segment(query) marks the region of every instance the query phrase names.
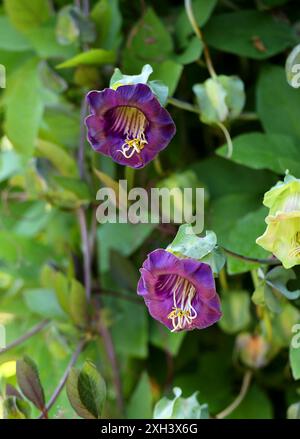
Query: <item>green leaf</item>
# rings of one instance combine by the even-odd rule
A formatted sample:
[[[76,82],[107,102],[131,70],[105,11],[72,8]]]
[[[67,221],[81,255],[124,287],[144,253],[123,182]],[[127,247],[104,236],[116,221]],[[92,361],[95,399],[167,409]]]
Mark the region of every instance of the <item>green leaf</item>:
[[[174,55],[174,59],[177,63],[182,64],[188,64],[193,62],[199,59],[201,56],[203,49],[203,44],[196,35],[190,41],[184,51],[179,54]]]
[[[182,65],[172,60],[167,60],[154,66],[154,71],[152,75],[152,79],[161,81],[168,87],[169,91],[169,96],[173,95],[176,89],[180,79],[183,69]]]
[[[196,235],[190,225],[185,224],[180,226],[176,236],[172,242],[168,247],[167,250],[177,254],[177,253],[191,258],[200,260],[201,259],[208,254],[213,251],[217,244],[217,238],[214,232],[208,230],[205,237],[201,238]]]
[[[291,342],[289,353],[290,364],[292,372],[293,377],[295,380],[299,380],[300,378],[300,347],[293,347],[293,345]]]
[[[20,399],[15,396],[9,396],[4,400],[3,407],[4,415],[4,419],[28,419],[30,415],[30,406],[28,402],[24,400]]]
[[[66,316],[58,304],[54,291],[52,289],[40,288],[36,288],[34,289],[26,289],[23,294],[25,302],[28,307],[31,311],[44,317],[51,318],[58,318]]]
[[[37,139],[36,149],[38,157],[42,157],[48,159],[58,170],[63,176],[67,176],[72,177],[77,176],[77,165],[75,161],[70,154],[57,144],[40,139]]]
[[[79,373],[77,385],[78,385],[78,393],[80,400],[83,405],[92,416],[92,417],[96,419],[100,419],[106,397],[106,385],[102,377],[92,362],[86,361],[83,366]]]
[[[208,408],[207,404],[200,405],[197,399],[198,392],[196,392],[188,398],[181,397],[182,393],[181,389],[177,387],[173,388],[173,390],[175,397],[171,400],[165,397],[160,400],[156,405],[154,409],[154,413],[153,418],[156,419],[208,419]]]
[[[45,407],[45,397],[43,388],[41,384],[37,367],[33,360],[26,356],[22,359],[17,361],[16,367],[16,371],[18,384],[21,389],[23,394],[40,410],[43,411]]]
[[[73,278],[71,282],[70,295],[70,308],[69,312],[72,317],[74,322],[78,325],[82,327],[86,326],[88,319],[88,309],[86,295],[85,290],[81,283],[74,279]]]
[[[98,35],[97,42],[98,46],[107,49],[116,49],[121,41],[120,32],[122,21],[122,17],[121,13],[119,9],[119,0],[99,0],[95,5],[91,12],[91,17],[95,23]]]
[[[297,300],[300,296],[300,290],[290,291],[286,286],[289,280],[297,279],[295,273],[291,270],[287,270],[282,267],[274,267],[266,276],[266,281],[269,286],[290,300]]]
[[[1,182],[9,178],[13,175],[15,174],[22,169],[22,165],[20,157],[16,152],[12,150],[7,150],[9,151],[1,151],[0,156],[0,182]]]
[[[287,418],[290,419],[300,419],[300,402],[296,403],[295,403],[290,406],[289,407],[287,411]]]
[[[87,51],[82,53],[81,53],[66,61],[58,65],[57,68],[61,69],[62,68],[70,68],[75,67],[79,65],[93,65],[97,66],[105,64],[113,64],[115,61],[115,52],[103,49],[91,49]]]
[[[28,31],[35,27],[37,27],[47,20],[50,15],[50,8],[48,0],[5,0],[5,7],[8,15],[15,28],[26,33]]]
[[[134,391],[134,392],[128,404],[127,413],[127,419],[152,419],[152,394],[150,382],[149,377],[145,371],[141,376],[137,386]]]
[[[187,16],[186,10],[183,6],[179,15],[176,21],[175,26],[175,34],[181,47],[186,47],[189,43],[189,36],[194,33],[194,32]],[[204,3],[203,0],[192,0],[192,6],[195,19],[200,28],[207,22],[213,11],[217,3],[217,0],[206,0]]]
[[[32,59],[23,64],[21,68],[16,71],[11,82],[8,86],[6,94],[6,120],[5,127],[7,135],[13,144],[16,150],[21,154],[27,157],[31,155],[34,149],[39,127],[43,112],[43,102],[40,89],[41,85],[38,73],[38,60]]]
[[[30,44],[27,39],[12,26],[7,16],[0,16],[0,48],[9,51],[22,51],[30,49]]]
[[[181,347],[187,333],[186,332],[172,333],[166,328],[157,322],[151,319],[150,324],[150,341],[152,345],[170,353],[171,355],[176,356],[178,353]]]
[[[78,385],[79,371],[76,369],[72,368],[69,374],[66,385],[66,389],[68,398],[70,403],[77,414],[81,417],[85,419],[94,419],[94,417],[87,409],[82,402],[79,394]]]
[[[273,410],[271,402],[268,397],[267,394],[256,385],[252,385],[247,394],[245,398],[241,403],[228,417],[230,419],[271,419],[273,416]]]
[[[250,309],[250,300],[249,293],[245,291],[234,291],[230,290],[223,295],[222,300],[222,309],[223,315],[220,321],[219,320],[219,325],[223,331],[227,333],[232,334],[236,333],[246,328],[249,324],[251,320]]]
[[[264,68],[259,79],[257,87],[257,110],[265,131],[271,134],[282,134],[295,138],[298,142],[300,138],[300,127],[299,123],[300,113],[299,102],[300,94],[300,90],[293,89],[286,83],[284,68],[277,66],[269,66]]]
[[[148,237],[155,227],[155,224],[144,224],[118,223],[114,224],[110,223],[106,223],[99,226],[97,232],[98,249],[100,257],[101,263],[100,267],[103,272],[107,271],[109,268],[110,251],[113,249],[117,251],[124,256],[129,256],[136,250],[137,250],[144,241]]]
[[[219,50],[255,59],[265,59],[283,51],[295,41],[291,27],[283,21],[276,20],[275,18],[268,14],[252,10],[243,10],[214,16],[205,27],[204,31],[206,42],[213,47]]]
[[[285,135],[275,134],[265,134],[257,132],[248,133],[242,134],[233,139],[233,153],[231,157],[231,160],[237,163],[256,169],[268,169],[280,174],[283,174],[288,168],[292,174],[293,173],[297,174],[300,170],[299,162],[300,160],[300,152],[294,143],[292,138]],[[221,156],[226,157],[227,153],[227,144],[217,150],[217,153]]]

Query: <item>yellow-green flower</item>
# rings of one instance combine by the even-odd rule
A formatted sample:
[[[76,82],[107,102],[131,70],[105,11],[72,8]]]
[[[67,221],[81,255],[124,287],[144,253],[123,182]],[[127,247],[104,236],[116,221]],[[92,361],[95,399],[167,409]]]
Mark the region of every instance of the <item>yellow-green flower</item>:
[[[300,264],[300,180],[288,174],[282,183],[281,181],[269,191],[265,195],[263,202],[265,206],[269,207],[269,214],[266,218],[267,228],[264,234],[255,241],[265,249],[271,252],[282,262],[283,266],[287,269]]]

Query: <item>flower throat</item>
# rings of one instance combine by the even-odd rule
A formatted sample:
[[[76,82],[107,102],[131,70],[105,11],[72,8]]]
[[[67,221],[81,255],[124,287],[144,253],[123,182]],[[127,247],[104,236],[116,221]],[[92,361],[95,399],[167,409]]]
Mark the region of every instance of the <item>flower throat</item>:
[[[134,107],[120,106],[115,109],[114,114],[115,118],[112,126],[112,130],[116,132],[124,134],[124,142],[121,147],[122,148],[118,150],[126,159],[130,159],[135,153],[139,154],[146,144],[148,143],[145,136],[145,131],[148,125],[148,122],[144,114],[138,109]]]

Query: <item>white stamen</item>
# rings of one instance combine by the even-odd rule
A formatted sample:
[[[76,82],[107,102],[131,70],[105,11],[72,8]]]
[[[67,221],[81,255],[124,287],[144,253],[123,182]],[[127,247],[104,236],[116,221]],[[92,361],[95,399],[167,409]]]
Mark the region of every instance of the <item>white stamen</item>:
[[[192,301],[195,296],[196,292],[195,288],[188,280],[178,276],[172,292],[173,294],[173,308],[168,316],[172,321],[173,328],[171,332],[174,332],[178,330],[185,329],[191,325],[193,320],[197,317],[197,313],[192,305]]]
[[[133,107],[119,106],[114,111],[115,115],[115,119],[111,129],[124,135],[124,142],[121,147],[118,151],[127,159],[131,158],[135,153],[140,154],[141,151],[148,142],[145,135],[145,131],[148,125],[148,122],[145,116],[139,109]]]

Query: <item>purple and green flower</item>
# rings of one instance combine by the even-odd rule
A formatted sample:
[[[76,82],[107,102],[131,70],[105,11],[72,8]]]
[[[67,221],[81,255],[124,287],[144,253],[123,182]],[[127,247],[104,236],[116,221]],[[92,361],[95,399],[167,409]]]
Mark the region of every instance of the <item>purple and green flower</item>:
[[[207,264],[191,258],[178,256],[164,249],[157,249],[149,254],[140,271],[141,275],[138,285],[138,294],[143,297],[145,302],[152,317],[163,324],[173,332],[205,328],[214,324],[221,318],[220,300],[215,287],[215,283],[211,267]]]
[[[116,89],[108,88],[102,91],[90,91],[86,97],[90,107],[91,113],[86,119],[86,124],[88,131],[88,139],[94,150],[112,158],[117,163],[134,168],[141,168],[155,158],[159,152],[166,148],[176,131],[175,125],[169,113],[160,103],[149,86],[142,83],[127,85],[120,85]]]

